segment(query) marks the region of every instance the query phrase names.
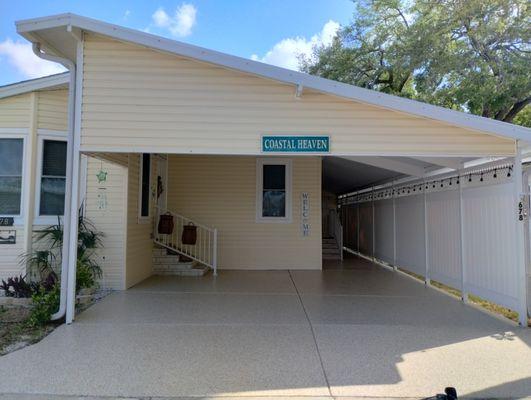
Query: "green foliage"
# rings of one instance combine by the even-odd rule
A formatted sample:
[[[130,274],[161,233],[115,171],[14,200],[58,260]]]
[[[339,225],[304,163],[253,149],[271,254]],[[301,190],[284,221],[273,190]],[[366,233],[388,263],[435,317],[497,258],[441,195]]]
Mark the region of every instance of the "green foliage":
[[[78,260],[78,264],[76,274],[76,292],[82,289],[94,287],[96,284],[95,278],[92,269],[85,264],[81,263]]]
[[[513,122],[516,124],[524,126],[531,128],[531,105],[528,105],[519,113],[515,117]]]
[[[352,23],[342,28],[331,46],[316,48],[314,57],[302,61],[302,69],[309,73],[351,84],[419,100],[508,122],[528,124],[530,118],[516,118],[531,100],[531,4],[524,0],[359,0]]]
[[[60,290],[59,285],[54,285],[50,290],[42,286],[32,295],[32,307],[30,316],[28,320],[28,324],[33,327],[43,325],[49,322],[53,313],[57,311],[59,307],[60,297]]]
[[[33,273],[39,275],[41,280],[51,274],[56,277],[60,275],[62,255],[63,233],[63,227],[58,219],[58,223],[41,230],[36,231],[36,247],[38,248],[41,242],[47,247],[44,251],[36,249],[23,257],[22,262],[29,265]],[[89,272],[92,278],[93,286],[95,285],[97,279],[101,277],[101,267],[97,262],[95,258],[95,253],[97,249],[103,247],[102,241],[104,234],[97,231],[92,223],[86,219],[80,216],[78,224],[77,265],[78,273],[85,274]],[[84,278],[83,285],[86,285],[88,281]]]
[[[46,249],[36,249],[24,256],[21,262],[28,265],[34,275],[38,276],[38,283],[32,297],[33,308],[29,323],[34,326],[41,325],[49,322],[51,315],[57,311],[59,306],[59,294],[60,290],[59,281],[61,268],[63,237],[63,227],[58,218],[58,223],[36,232],[36,247],[46,247]],[[101,277],[102,270],[96,259],[96,249],[103,247],[103,233],[97,231],[91,222],[81,217],[78,222],[77,266],[76,277],[76,292],[84,288],[90,288],[96,286],[96,280]]]

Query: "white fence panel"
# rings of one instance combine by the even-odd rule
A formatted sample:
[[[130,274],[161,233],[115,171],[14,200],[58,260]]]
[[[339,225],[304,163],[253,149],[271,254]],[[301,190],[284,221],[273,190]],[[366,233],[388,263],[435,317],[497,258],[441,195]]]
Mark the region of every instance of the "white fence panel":
[[[397,266],[401,267],[423,276],[425,275],[425,229],[424,206],[424,194],[416,195],[400,197],[396,199],[396,225]]]
[[[393,199],[385,199],[374,202],[375,210],[374,216],[375,242],[374,248],[376,258],[391,264],[394,262],[393,213]]]
[[[518,279],[517,262],[515,251],[516,232],[514,228],[515,208],[513,202],[513,183],[504,183],[496,185],[472,187],[464,189],[463,193],[465,252],[465,288],[471,293],[518,311]]]
[[[460,221],[459,208],[460,206],[459,189],[434,192],[427,194],[427,217],[428,237],[429,277],[434,280],[456,288],[461,289],[462,283],[462,275],[460,251],[461,246],[460,233]]]
[[[365,202],[359,204],[359,252],[365,255],[369,256],[373,256],[373,215],[372,202]]]

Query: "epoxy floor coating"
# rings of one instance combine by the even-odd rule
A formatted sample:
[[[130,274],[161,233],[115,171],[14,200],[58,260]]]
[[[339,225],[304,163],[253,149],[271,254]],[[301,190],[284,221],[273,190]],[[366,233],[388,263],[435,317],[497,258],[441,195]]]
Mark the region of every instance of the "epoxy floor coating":
[[[75,324],[61,326],[41,342],[0,358],[0,393],[25,394],[8,398],[31,398],[30,394],[79,396],[165,397],[309,397],[324,398],[337,397],[420,398],[440,393],[445,386],[455,386],[461,395],[476,398],[494,397],[519,398],[531,395],[531,329],[519,328],[477,310],[399,274],[358,258],[350,258],[336,269],[317,271],[221,271],[216,279],[210,275],[202,278],[152,277],[127,291],[113,293],[78,316]]]

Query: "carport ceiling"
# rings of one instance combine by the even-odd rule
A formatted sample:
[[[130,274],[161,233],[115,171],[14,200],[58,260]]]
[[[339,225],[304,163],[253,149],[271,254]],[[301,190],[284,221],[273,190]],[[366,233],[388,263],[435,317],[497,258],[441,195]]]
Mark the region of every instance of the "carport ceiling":
[[[395,179],[406,175],[399,173],[354,161],[331,156],[323,158],[322,173],[322,182],[323,190],[337,194],[342,194],[350,192],[362,187],[368,186],[375,183]]]
[[[343,194],[373,185],[408,176],[422,177],[426,173],[443,168],[457,169],[462,168],[464,163],[471,160],[470,158],[457,158],[417,157],[413,158],[407,157],[381,157],[371,156],[339,157],[329,156],[323,158],[323,165],[322,182],[323,190],[337,194]]]

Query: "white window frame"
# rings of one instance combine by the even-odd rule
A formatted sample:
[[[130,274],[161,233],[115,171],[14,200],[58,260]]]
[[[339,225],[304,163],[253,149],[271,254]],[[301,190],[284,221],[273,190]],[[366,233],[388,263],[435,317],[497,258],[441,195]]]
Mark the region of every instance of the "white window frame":
[[[149,153],[141,153],[139,157],[139,178],[138,201],[138,223],[142,224],[146,224],[151,222],[152,212],[152,200],[151,189],[152,185],[153,165],[153,154]],[[150,158],[149,165],[150,169],[150,173],[148,179],[148,189],[149,187],[148,196],[148,216],[141,216],[142,208],[142,188],[143,166],[143,158],[144,154],[149,154]]]
[[[21,133],[14,133],[21,130],[17,129],[6,130],[2,129],[0,132],[0,139],[22,139],[23,143],[22,158],[21,195],[20,200],[20,209],[19,214],[0,214],[0,217],[6,217],[13,218],[15,226],[19,225],[23,225],[24,221],[25,209],[25,201],[26,191],[25,184],[27,177],[27,168],[28,152],[29,150],[27,144],[27,132]]]
[[[52,225],[57,223],[57,215],[40,215],[40,205],[41,195],[42,175],[44,142],[45,140],[58,141],[62,141],[66,142],[68,147],[68,139],[67,132],[56,132],[50,131],[42,132],[40,129],[38,133],[36,176],[35,186],[35,200],[34,211],[35,215],[33,223],[35,225]],[[59,218],[62,224],[64,215],[60,215]]]
[[[256,163],[256,223],[292,223],[292,160],[284,158],[257,158]],[[263,217],[263,169],[264,165],[284,165],[286,174],[285,185],[286,200],[285,209],[285,217]]]

